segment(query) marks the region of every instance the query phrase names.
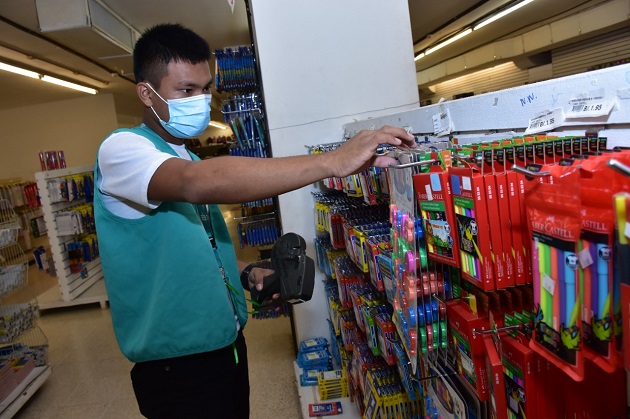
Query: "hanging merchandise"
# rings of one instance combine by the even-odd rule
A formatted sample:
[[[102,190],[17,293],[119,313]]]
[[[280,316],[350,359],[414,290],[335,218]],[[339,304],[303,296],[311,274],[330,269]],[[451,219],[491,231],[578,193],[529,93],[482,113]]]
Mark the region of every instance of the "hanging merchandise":
[[[238,95],[223,101],[222,107],[222,111],[225,123],[231,128],[235,137],[237,146],[230,147],[230,155],[253,157],[268,157],[268,145],[265,133],[265,124],[259,95],[255,93],[243,95]]]
[[[239,239],[239,244],[242,249],[248,246],[272,246],[280,236],[277,228],[276,221],[272,214],[264,214],[259,217],[246,217],[239,222],[237,226],[237,231]]]
[[[611,205],[614,185],[613,180],[614,172],[607,167],[607,158],[590,157],[580,161],[580,178],[582,205],[582,229],[580,237],[578,258],[580,264],[579,279],[583,286],[583,300],[582,320],[585,357],[593,361],[604,370],[612,374],[617,367],[614,330],[615,307],[613,297],[613,259],[612,255],[613,245],[614,209]]]
[[[253,47],[241,46],[233,48],[227,48],[215,51],[216,60],[215,75],[216,90],[220,93],[226,92],[232,95],[223,101],[221,110],[224,121],[232,131],[235,141],[229,148],[229,155],[262,158],[271,157],[271,152],[264,112],[263,100],[258,79],[255,51]],[[259,201],[241,203],[242,216],[252,218],[239,224],[239,239],[241,247],[248,246],[262,247],[271,246],[280,235],[279,219],[276,207],[275,196]],[[273,217],[263,222],[253,216],[266,213]]]
[[[531,233],[532,264],[534,281],[533,285],[536,308],[535,333],[529,345],[544,356],[578,382],[584,378],[584,369],[581,313],[583,286],[578,279],[578,243],[581,227],[579,170],[574,166],[556,166],[535,166],[536,171],[529,171],[535,175],[526,184],[525,202],[528,222]]]
[[[216,60],[215,75],[216,88],[218,92],[235,92],[233,91],[245,92],[255,90],[259,87],[256,75],[255,56],[253,49],[245,46],[233,48],[227,48],[215,51]]]

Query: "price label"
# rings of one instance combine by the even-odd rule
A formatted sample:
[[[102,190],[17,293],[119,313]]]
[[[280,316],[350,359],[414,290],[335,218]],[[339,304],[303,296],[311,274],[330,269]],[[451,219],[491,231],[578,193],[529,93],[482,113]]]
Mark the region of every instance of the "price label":
[[[440,112],[439,114],[433,115],[432,120],[433,118],[433,130],[435,135],[439,137],[444,136],[450,134],[453,129],[452,127],[452,123],[449,110],[445,109]]]
[[[559,108],[551,111],[547,111],[542,114],[535,117],[529,120],[528,128],[526,129],[525,134],[531,134],[549,131],[564,124],[565,118],[562,108]]]
[[[588,267],[594,263],[592,257],[588,248],[586,248],[582,250],[577,254],[582,269],[584,269]]]
[[[566,112],[565,116],[572,119],[579,118],[588,118],[608,115],[616,103],[616,97],[612,95],[607,96],[604,89],[598,89],[598,90],[582,94],[575,98],[569,101],[570,109]]]
[[[555,291],[555,283],[554,279],[550,277],[547,273],[543,273],[542,284],[543,288],[546,290],[553,296]]]

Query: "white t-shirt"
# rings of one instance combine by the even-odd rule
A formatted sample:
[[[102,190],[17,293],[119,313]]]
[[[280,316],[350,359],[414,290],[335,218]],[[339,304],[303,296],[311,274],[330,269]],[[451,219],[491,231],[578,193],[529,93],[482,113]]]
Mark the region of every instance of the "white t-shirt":
[[[175,156],[158,150],[152,142],[142,136],[129,132],[119,132],[111,135],[103,142],[98,153],[99,165],[98,181],[97,186],[102,194],[103,202],[106,208],[113,213],[124,218],[135,219],[143,217],[151,210],[156,208],[162,202],[148,201],[148,185],[153,175],[163,162]],[[168,143],[182,159],[192,160],[184,145],[180,146]]]

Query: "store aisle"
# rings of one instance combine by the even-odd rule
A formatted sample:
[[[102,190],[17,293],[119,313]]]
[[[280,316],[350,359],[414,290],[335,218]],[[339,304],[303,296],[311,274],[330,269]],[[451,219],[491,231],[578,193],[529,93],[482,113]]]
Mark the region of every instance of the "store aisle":
[[[39,325],[49,341],[48,361],[53,370],[52,375],[18,413],[16,419],[126,419],[142,418],[138,411],[129,376],[132,364],[124,358],[117,347],[111,323],[110,311],[95,304],[66,309],[48,310],[43,312],[39,320]],[[289,318],[283,317],[275,319],[257,320],[251,319],[245,329],[250,367],[252,419],[301,418],[301,410],[295,383],[293,364],[295,358]],[[56,280],[32,268],[29,274],[30,287],[39,291],[51,286],[57,286]],[[251,260],[253,249],[236,250],[244,260]],[[223,211],[227,221],[233,224],[233,212]],[[231,232],[236,229],[230,226]]]

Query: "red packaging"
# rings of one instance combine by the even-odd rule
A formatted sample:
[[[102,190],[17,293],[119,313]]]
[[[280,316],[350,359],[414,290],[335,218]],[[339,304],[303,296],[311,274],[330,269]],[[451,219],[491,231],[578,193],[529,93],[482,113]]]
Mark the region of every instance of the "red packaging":
[[[536,353],[534,358],[536,367],[535,373],[536,383],[535,391],[536,389],[537,419],[565,419],[565,405],[567,400],[571,400],[571,403],[575,403],[576,399],[575,395],[567,398],[558,394],[559,389],[565,389],[570,382],[574,382],[544,357]]]
[[[485,291],[495,290],[495,281],[493,267],[488,220],[486,216],[487,210],[484,180],[477,168],[469,167],[452,167],[449,172],[453,199],[453,204],[457,226],[460,256],[463,278]]]
[[[486,369],[488,377],[489,389],[489,396],[491,400],[489,404],[489,418],[494,419],[508,419],[506,394],[504,372],[504,368],[501,359],[494,342],[491,336],[486,335],[483,338],[486,351]]]
[[[532,418],[536,418],[537,403],[536,396],[536,389],[534,352],[529,348],[519,343],[510,336],[501,336],[501,357],[504,368],[505,389],[508,409],[512,417]]]
[[[463,380],[475,393],[478,398],[482,401],[487,401],[489,396],[488,385],[485,363],[485,346],[483,342],[483,335],[478,333],[473,333],[473,329],[474,331],[490,330],[489,321],[487,316],[477,316],[471,313],[465,306],[457,301],[447,302],[447,316],[451,333],[455,346],[456,360],[459,374]]]
[[[524,246],[523,230],[526,226],[525,217],[521,212],[521,208],[518,175],[511,171],[506,173],[507,190],[509,205],[509,216],[511,240],[512,245],[511,249],[511,253],[513,257],[514,267],[514,285],[522,285],[526,283],[531,266],[529,258],[526,258],[526,254]]]
[[[451,194],[450,179],[449,173],[438,166],[432,166],[429,173],[414,174],[413,181],[418,207],[424,221],[428,258],[440,262],[456,267],[460,266],[460,256],[455,215]]]
[[[609,373],[616,369],[617,365],[614,337],[613,270],[613,259],[612,255],[614,222],[613,195],[613,172],[607,165],[607,158],[590,158],[581,162],[580,178],[582,207],[582,228],[580,237],[578,258],[580,262],[580,279],[584,286],[584,297],[582,313],[582,328],[584,343],[584,356]]]
[[[485,174],[484,179],[486,205],[487,223],[489,227],[490,240],[495,282],[495,289],[503,289],[507,287],[506,282],[507,273],[506,268],[502,236],[501,221],[499,212],[497,188],[496,182],[494,174]]]
[[[580,283],[577,277],[577,244],[581,228],[579,174],[577,167],[557,166],[543,166],[541,172],[549,172],[545,183],[541,183],[539,178],[527,181],[526,200],[527,219],[532,235],[532,248],[533,286],[535,306],[535,324],[533,337],[529,344],[531,348],[547,358],[558,367],[575,380],[582,380],[584,376],[581,321],[580,317],[581,303],[580,299],[581,291]]]

